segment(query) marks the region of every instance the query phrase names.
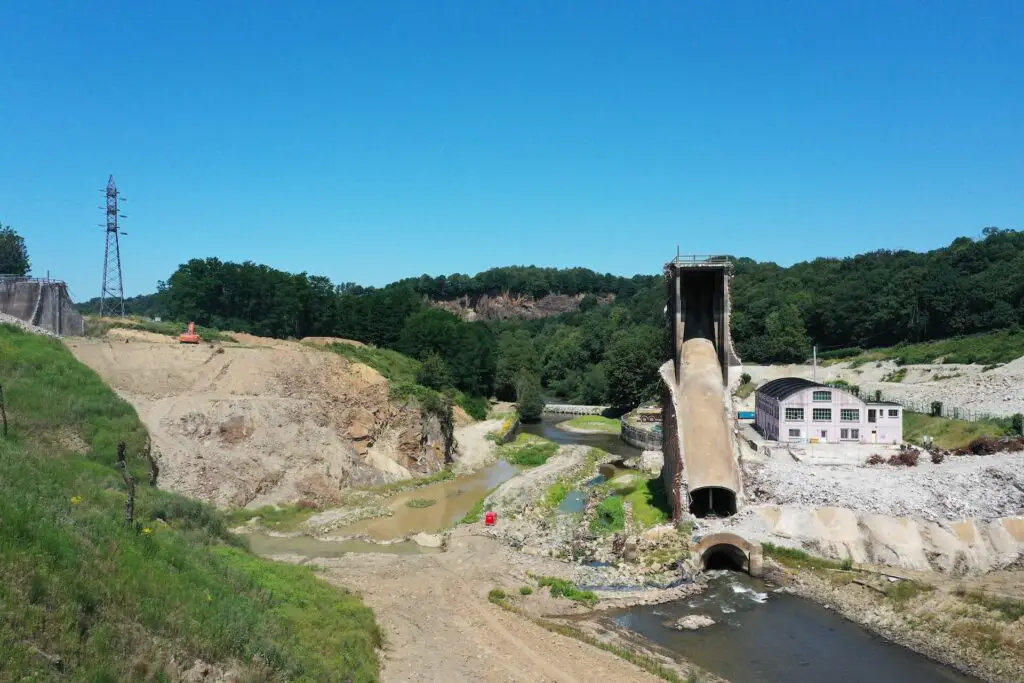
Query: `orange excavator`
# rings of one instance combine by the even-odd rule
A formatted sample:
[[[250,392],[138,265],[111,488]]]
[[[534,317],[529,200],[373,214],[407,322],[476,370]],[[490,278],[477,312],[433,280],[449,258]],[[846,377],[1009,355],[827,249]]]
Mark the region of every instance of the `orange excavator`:
[[[198,344],[201,340],[200,336],[195,331],[195,326],[194,322],[189,322],[187,332],[179,336],[179,343]]]

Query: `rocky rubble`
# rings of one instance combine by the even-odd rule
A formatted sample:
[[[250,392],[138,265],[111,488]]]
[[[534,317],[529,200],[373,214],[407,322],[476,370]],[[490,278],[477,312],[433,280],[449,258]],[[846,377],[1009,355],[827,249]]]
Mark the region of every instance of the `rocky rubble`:
[[[935,465],[925,458],[915,467],[809,466],[781,461],[746,464],[747,490],[753,502],[812,507],[840,507],[856,511],[901,517],[918,516],[930,521],[1001,517],[1019,514],[1024,510],[1024,453],[987,456],[952,456]]]
[[[0,324],[9,324],[17,327],[27,332],[43,335],[59,339],[59,335],[40,327],[35,326],[16,317],[5,313],[0,312]]]

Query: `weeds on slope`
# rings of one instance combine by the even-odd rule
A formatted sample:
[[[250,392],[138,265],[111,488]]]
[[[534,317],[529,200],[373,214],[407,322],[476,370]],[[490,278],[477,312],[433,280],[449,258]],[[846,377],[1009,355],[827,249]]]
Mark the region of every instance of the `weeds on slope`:
[[[114,466],[117,441],[127,442],[129,454],[138,454],[146,436],[134,412],[57,341],[0,325],[0,365],[11,428],[9,438],[0,441],[0,641],[5,675],[14,680],[64,678],[95,681],[160,680],[172,676],[171,657],[186,663],[198,659],[223,666],[259,658],[275,677],[298,681],[375,681],[379,675],[376,651],[382,637],[373,615],[357,598],[320,582],[308,568],[268,562],[247,553],[241,540],[228,532],[224,517],[206,505],[144,485],[147,464],[137,456],[130,468],[139,482],[133,525],[126,525],[122,514],[126,497],[120,472]],[[86,447],[79,455],[65,446],[71,433]]]

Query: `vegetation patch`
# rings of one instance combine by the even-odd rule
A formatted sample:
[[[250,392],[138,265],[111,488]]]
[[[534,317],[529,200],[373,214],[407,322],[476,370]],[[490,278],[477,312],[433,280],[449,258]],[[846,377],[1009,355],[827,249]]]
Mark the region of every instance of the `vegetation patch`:
[[[581,415],[568,420],[565,424],[570,427],[578,429],[611,434],[619,434],[621,429],[621,423],[619,419],[608,418],[598,415]]]
[[[925,435],[932,437],[934,447],[945,449],[956,449],[965,447],[979,437],[999,438],[1007,434],[1010,424],[1010,419],[981,420],[972,422],[933,416],[905,410],[903,420],[903,432],[905,441],[921,444]]]
[[[754,382],[746,382],[738,386],[735,392],[735,396],[740,399],[746,399],[757,389],[758,384]]]
[[[451,468],[445,468],[433,474],[422,477],[405,479],[364,489],[361,490],[371,493],[375,493],[385,495],[390,495],[401,492],[418,488],[440,482],[454,479],[458,476]]]
[[[417,498],[406,501],[405,506],[412,508],[425,508],[430,507],[436,504],[438,502],[434,499],[428,499]]]
[[[501,605],[504,604],[508,597],[504,590],[500,588],[492,588],[488,594],[488,600],[493,603]]]
[[[294,530],[298,527],[316,512],[318,508],[313,504],[307,501],[299,501],[298,503],[273,506],[265,506],[257,509],[243,508],[236,508],[224,513],[226,519],[231,526],[238,526],[258,517],[261,525],[266,528],[282,531]]]
[[[517,413],[513,413],[506,416],[501,426],[495,431],[487,435],[487,437],[499,443],[505,443],[513,432],[519,425],[519,417]]]
[[[967,591],[959,587],[955,593],[966,601],[980,606],[997,614],[1000,619],[1009,622],[1015,622],[1024,617],[1024,601],[1006,597],[989,595],[980,591]]]
[[[852,560],[847,559],[839,562],[811,555],[803,550],[779,546],[769,543],[763,543],[762,547],[765,555],[774,559],[784,566],[800,569],[835,569],[848,570],[852,569]]]
[[[549,576],[534,576],[540,587],[549,587],[551,596],[555,598],[563,597],[582,604],[591,608],[599,601],[596,595],[593,591],[585,591],[581,590],[574,584],[567,580]]]
[[[595,516],[591,521],[590,528],[592,532],[603,535],[623,530],[625,526],[625,516],[624,499],[620,494],[605,497],[597,507]]]
[[[902,367],[885,374],[881,379],[882,382],[901,383],[906,377],[908,371],[906,367]]]
[[[243,541],[228,532],[225,517],[207,505],[146,485],[148,468],[139,454],[147,436],[134,411],[56,341],[0,325],[0,367],[11,434],[0,442],[0,635],[5,677],[15,680],[51,680],[56,675],[51,662],[58,658],[69,681],[170,680],[170,657],[228,665],[261,656],[266,664],[266,680],[321,681],[347,677],[354,681],[375,681],[378,676],[377,648],[383,638],[371,612],[355,597],[321,582],[309,568],[265,561],[246,552]],[[126,443],[128,470],[137,482],[132,524],[125,522],[126,492],[121,472],[115,467],[117,443]],[[53,445],[49,436],[66,428],[80,434],[89,448],[85,456],[68,453]]]
[[[671,509],[662,479],[656,476],[639,482],[632,492],[628,493],[625,498],[631,503],[634,522],[643,530],[667,522],[671,517]]]
[[[521,595],[525,596],[532,595],[533,591],[532,587],[525,585],[520,587],[519,591]]]
[[[543,464],[559,450],[558,445],[541,437],[525,433],[519,433],[515,440],[499,448],[499,455],[511,464],[527,467],[535,467]]]
[[[851,366],[873,361],[886,360],[895,360],[899,365],[928,364],[932,363],[996,365],[1009,362],[1024,355],[1024,334],[1012,329],[914,344],[904,344],[866,351],[854,357]]]
[[[893,583],[889,583],[885,588],[885,593],[886,597],[900,604],[903,604],[915,598],[921,594],[934,590],[934,587],[929,584],[908,580],[902,580]]]

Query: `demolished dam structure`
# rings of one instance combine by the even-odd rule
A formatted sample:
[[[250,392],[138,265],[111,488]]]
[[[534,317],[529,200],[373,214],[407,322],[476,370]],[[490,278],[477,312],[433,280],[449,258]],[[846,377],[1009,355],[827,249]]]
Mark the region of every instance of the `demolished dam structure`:
[[[61,336],[80,336],[84,334],[84,318],[74,307],[65,282],[50,279],[0,275],[0,312],[32,325]]]
[[[731,401],[727,390],[730,368],[741,365],[733,347],[730,330],[730,284],[732,265],[728,259],[717,257],[678,256],[665,266],[667,297],[666,315],[670,333],[672,358],[662,366],[663,396],[663,441],[664,463],[662,476],[676,521],[688,517],[726,517],[737,513],[742,494],[742,478],[736,452],[731,416]],[[726,544],[725,550],[743,554],[746,568],[760,563],[750,556],[750,547],[744,543]],[[715,554],[724,550],[717,543],[704,557],[705,564],[713,562]]]

